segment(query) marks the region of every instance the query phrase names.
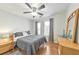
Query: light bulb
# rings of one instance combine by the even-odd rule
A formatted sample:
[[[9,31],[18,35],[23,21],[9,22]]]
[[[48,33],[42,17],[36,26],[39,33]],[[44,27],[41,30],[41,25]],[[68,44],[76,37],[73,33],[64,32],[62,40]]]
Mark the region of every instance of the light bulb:
[[[37,13],[35,12],[30,13],[34,16],[37,16]]]

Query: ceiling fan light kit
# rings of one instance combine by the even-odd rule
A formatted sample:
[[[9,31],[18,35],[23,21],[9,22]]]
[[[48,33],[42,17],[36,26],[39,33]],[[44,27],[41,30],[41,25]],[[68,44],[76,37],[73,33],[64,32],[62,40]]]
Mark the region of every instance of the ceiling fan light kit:
[[[46,7],[45,6],[43,3],[40,7],[36,8],[34,5],[33,7],[28,3],[24,3],[33,11],[24,12],[24,14],[29,14],[29,13],[34,16],[32,17],[35,18],[35,16],[39,15],[41,16],[45,15],[43,13],[39,12],[41,10]]]
[[[32,12],[31,15],[36,16],[37,16],[37,12]]]

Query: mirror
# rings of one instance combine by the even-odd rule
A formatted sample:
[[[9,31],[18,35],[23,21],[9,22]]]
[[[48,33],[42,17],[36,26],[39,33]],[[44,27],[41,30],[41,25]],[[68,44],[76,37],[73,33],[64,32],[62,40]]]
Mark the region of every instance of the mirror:
[[[78,32],[79,28],[79,8],[77,9],[68,17],[66,29],[66,38],[71,41],[75,43],[78,43],[79,41],[79,30]]]
[[[77,42],[79,45],[79,16],[78,18],[78,23],[77,34]]]
[[[74,26],[74,21],[75,23],[74,19],[75,21],[75,16],[72,16],[71,20],[69,22],[68,33],[68,39],[70,39],[71,41],[72,37],[73,30],[72,30]]]

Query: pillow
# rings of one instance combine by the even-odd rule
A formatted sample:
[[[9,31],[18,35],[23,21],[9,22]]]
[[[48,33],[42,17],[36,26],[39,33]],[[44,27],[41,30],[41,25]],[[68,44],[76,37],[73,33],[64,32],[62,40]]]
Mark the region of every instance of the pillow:
[[[29,35],[32,33],[29,31],[24,31]]]
[[[27,34],[31,34],[30,31],[27,31]]]
[[[30,31],[25,31],[26,34],[28,34],[28,36],[33,35]]]
[[[28,35],[24,30],[23,35],[24,36],[28,36]]]
[[[16,37],[14,38],[14,42],[18,41],[16,40],[23,37],[25,36],[18,36],[20,37]]]
[[[15,35],[13,36],[18,37],[23,36],[23,33],[21,32],[17,32],[13,34]]]

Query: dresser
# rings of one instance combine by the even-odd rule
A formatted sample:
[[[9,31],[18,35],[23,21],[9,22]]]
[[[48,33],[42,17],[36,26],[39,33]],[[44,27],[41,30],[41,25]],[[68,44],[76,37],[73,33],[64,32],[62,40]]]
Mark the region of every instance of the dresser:
[[[59,37],[58,40],[59,45],[58,49],[58,53],[62,55],[79,55],[79,8],[77,9],[73,12],[71,13],[67,20],[66,31],[66,37]],[[71,33],[69,33],[70,31],[71,29]],[[73,20],[73,24],[72,22]]]
[[[2,54],[9,51],[9,50],[14,49],[14,45],[13,38],[13,34],[10,34],[10,35],[8,39],[4,38],[6,39],[1,39],[0,42],[0,54]]]
[[[62,54],[67,55],[79,55],[79,45],[70,41],[65,38],[61,37],[59,37],[59,41],[58,52],[60,55],[64,55]]]

